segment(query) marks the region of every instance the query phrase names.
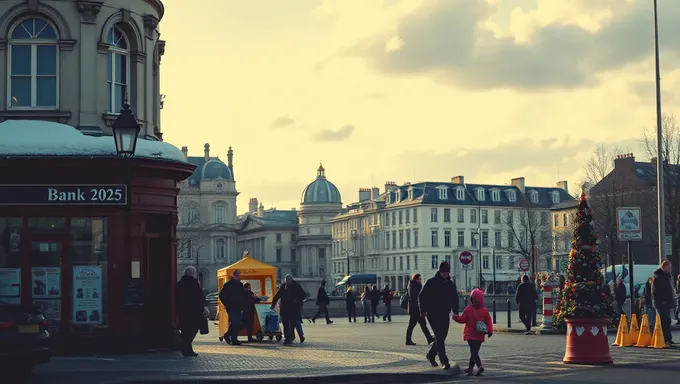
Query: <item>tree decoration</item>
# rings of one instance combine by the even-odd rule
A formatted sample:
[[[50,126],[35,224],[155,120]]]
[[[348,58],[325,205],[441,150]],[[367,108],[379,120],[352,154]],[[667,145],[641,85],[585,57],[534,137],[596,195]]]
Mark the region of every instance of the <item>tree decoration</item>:
[[[561,298],[555,318],[555,324],[562,324],[566,318],[611,318],[614,312],[611,303],[611,292],[605,281],[602,271],[602,261],[598,250],[599,238],[593,227],[592,218],[592,212],[588,204],[586,196],[582,193],[573,226],[573,237],[564,286],[561,293]]]

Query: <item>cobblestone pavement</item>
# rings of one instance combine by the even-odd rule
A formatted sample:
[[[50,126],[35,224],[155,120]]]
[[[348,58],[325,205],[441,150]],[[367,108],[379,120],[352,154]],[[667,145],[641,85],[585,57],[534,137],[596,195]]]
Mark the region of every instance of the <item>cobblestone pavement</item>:
[[[194,347],[200,356],[192,359],[184,358],[177,353],[163,352],[134,355],[74,357],[58,357],[48,364],[36,368],[31,383],[118,383],[143,378],[168,380],[172,378],[272,378],[382,373],[403,374],[434,374],[433,380],[444,379],[440,370],[430,368],[423,358],[428,349],[419,328],[414,331],[414,339],[418,345],[410,348],[404,345],[404,334],[407,320],[406,316],[395,316],[392,323],[378,322],[374,324],[348,323],[347,319],[336,319],[334,324],[328,325],[321,323],[304,325],[307,341],[288,347],[275,342],[268,342],[232,347],[218,340],[217,328],[213,327],[210,334],[198,337]],[[486,376],[495,378],[523,375],[555,375],[587,368],[561,364],[564,348],[564,335],[526,335],[499,332],[483,345],[481,355],[487,370]],[[611,347],[616,364],[672,361],[680,362],[680,350],[655,350]],[[452,324],[447,347],[449,357],[465,366],[469,356],[467,345],[462,342],[462,325]],[[680,340],[680,333],[676,331],[676,338]]]

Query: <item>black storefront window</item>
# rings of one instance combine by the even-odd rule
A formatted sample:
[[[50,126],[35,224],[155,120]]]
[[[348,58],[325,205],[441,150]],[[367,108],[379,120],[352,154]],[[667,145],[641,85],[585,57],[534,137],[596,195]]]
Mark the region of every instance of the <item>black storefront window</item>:
[[[32,235],[41,235],[64,234],[66,229],[66,218],[40,217],[31,217],[27,219],[28,221],[28,226],[30,231]]]
[[[18,218],[0,218],[0,300],[7,303],[18,304],[21,302],[21,268],[22,264],[21,251],[21,235],[22,219]]]

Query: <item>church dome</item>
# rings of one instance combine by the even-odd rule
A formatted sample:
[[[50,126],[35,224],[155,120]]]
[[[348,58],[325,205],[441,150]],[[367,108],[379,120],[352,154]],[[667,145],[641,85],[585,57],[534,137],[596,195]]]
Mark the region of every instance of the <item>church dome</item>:
[[[325,177],[325,170],[321,164],[317,171],[317,178],[303,190],[301,202],[303,204],[341,204],[341,196],[339,191],[336,186]]]
[[[201,178],[205,180],[215,179],[234,180],[233,175],[230,168],[225,164],[221,161],[217,159],[213,159],[208,161],[203,165],[201,173]]]

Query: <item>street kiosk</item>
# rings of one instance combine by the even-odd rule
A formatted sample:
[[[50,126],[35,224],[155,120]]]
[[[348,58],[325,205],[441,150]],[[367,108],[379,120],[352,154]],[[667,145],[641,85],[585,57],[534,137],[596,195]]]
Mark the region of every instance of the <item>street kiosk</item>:
[[[260,341],[267,335],[271,340],[275,337],[279,340],[282,338],[278,326],[276,332],[265,332],[264,325],[266,314],[271,311],[270,307],[276,291],[277,268],[250,257],[248,252],[245,251],[242,259],[235,263],[217,271],[217,288],[219,292],[223,285],[232,278],[234,271],[240,271],[241,283],[250,283],[253,293],[259,297],[266,296],[266,300],[262,301],[254,306],[256,309],[252,331],[254,335],[247,335],[247,329],[243,329],[239,332],[239,336],[254,336]],[[222,341],[229,325],[229,319],[225,308],[222,303],[218,300],[218,309],[219,339]]]

